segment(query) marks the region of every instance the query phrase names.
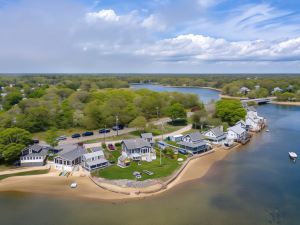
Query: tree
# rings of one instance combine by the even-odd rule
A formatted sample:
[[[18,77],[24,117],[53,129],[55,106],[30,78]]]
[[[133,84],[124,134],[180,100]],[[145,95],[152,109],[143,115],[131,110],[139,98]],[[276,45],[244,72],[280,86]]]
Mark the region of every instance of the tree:
[[[5,129],[0,132],[0,156],[5,162],[10,163],[15,161],[19,156],[22,150],[28,145],[32,143],[31,135],[28,131],[18,128],[7,128],[9,129]]]
[[[132,121],[129,125],[129,127],[134,127],[138,130],[143,130],[141,131],[145,130],[147,123],[147,119],[146,121],[145,117],[141,116],[138,116],[137,118]]]
[[[14,91],[10,93],[5,97],[4,106],[4,107],[6,110],[10,109],[13,105],[18,104],[22,99],[23,98],[21,93],[17,91]]]
[[[47,132],[46,130],[45,139],[46,141],[50,146],[54,147],[58,145],[58,141],[56,140],[58,136],[57,131],[57,129],[53,128],[51,130],[50,128]]]
[[[231,125],[233,125],[238,121],[245,118],[246,114],[246,111],[239,100],[227,100],[224,99],[219,101],[216,104],[216,116],[222,120],[223,122],[227,122]]]
[[[171,119],[173,122],[178,119],[185,119],[187,118],[187,114],[183,105],[179,103],[176,103],[172,105],[167,109],[167,114]]]
[[[201,129],[202,130],[204,125],[206,125],[207,120],[207,116],[208,116],[206,111],[203,110],[195,112],[192,116],[192,121],[194,128],[198,129],[200,125]]]
[[[23,129],[19,128],[9,128],[2,130],[0,133],[0,144],[5,145],[7,145],[13,143],[28,145],[32,143],[32,141],[31,134],[27,131]]]

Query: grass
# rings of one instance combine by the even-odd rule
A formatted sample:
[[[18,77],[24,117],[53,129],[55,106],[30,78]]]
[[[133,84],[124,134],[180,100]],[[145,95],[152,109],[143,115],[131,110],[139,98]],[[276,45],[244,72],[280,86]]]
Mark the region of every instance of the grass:
[[[142,173],[142,178],[139,180],[144,180],[158,178],[163,178],[168,176],[172,174],[175,170],[179,168],[182,163],[178,163],[176,159],[172,159],[165,157],[162,158],[162,165],[160,165],[159,155],[155,161],[149,162],[142,161],[140,166],[137,162],[132,161],[130,166],[126,168],[121,168],[116,165],[113,165],[105,169],[94,172],[93,175],[94,176],[100,177],[108,179],[124,179],[135,180],[135,177],[133,176],[133,172],[137,171]],[[150,176],[142,172],[142,170],[148,170],[153,172],[155,173],[151,176]],[[186,159],[186,157],[182,155],[180,155],[181,158]]]
[[[0,165],[0,172],[11,169],[15,169],[16,167],[8,165]]]
[[[47,174],[49,171],[49,169],[44,169],[46,170],[37,170],[31,171],[21,172],[9,174],[0,175],[0,180],[2,180],[10,177],[19,176],[37,175],[43,174]]]

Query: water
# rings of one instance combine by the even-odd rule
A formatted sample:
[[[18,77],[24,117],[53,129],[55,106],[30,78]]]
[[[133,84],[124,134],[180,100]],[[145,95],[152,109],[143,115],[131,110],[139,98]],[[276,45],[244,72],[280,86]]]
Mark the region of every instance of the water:
[[[117,224],[124,225],[195,225],[252,225],[256,224],[263,225],[296,225],[300,224],[300,216],[299,212],[300,204],[300,162],[292,163],[288,156],[288,151],[295,151],[300,153],[300,107],[291,107],[272,105],[263,105],[258,108],[259,113],[268,119],[270,133],[262,132],[255,136],[248,145],[232,153],[224,160],[216,164],[203,179],[180,185],[162,195],[147,199],[128,201],[120,203],[104,202],[85,200],[75,200],[44,196],[12,193],[0,194],[0,212],[1,224],[6,225],[54,225],[79,225],[108,224],[113,225]]]
[[[204,104],[206,104],[212,101],[215,101],[220,99],[219,95],[220,93],[219,91],[208,89],[199,88],[195,87],[196,88],[186,87],[167,87],[159,85],[145,84],[139,84],[135,85],[130,86],[134,89],[141,89],[145,88],[150,89],[154,91],[161,92],[165,91],[170,92],[174,92],[191,93],[196,94]]]

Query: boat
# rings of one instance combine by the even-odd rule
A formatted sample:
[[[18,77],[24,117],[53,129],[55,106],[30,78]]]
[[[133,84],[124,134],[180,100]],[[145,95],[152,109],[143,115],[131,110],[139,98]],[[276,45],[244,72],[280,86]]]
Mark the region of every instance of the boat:
[[[267,128],[266,132],[270,132],[269,128],[268,130]]]
[[[72,188],[76,188],[77,187],[77,183],[75,182],[74,182],[69,186]]]
[[[296,159],[297,158],[297,154],[294,152],[289,152],[289,157],[292,159]]]

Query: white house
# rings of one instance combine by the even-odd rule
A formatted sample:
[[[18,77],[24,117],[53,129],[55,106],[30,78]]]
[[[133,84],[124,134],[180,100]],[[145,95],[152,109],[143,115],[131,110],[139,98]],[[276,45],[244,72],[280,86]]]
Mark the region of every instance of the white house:
[[[275,94],[277,92],[282,92],[283,90],[279,87],[275,87],[272,92],[272,94]]]
[[[179,134],[179,135],[170,136],[170,140],[176,142],[178,142],[182,140],[183,135]]]
[[[129,166],[130,164],[130,159],[126,153],[127,152],[122,152],[121,156],[118,158],[118,162],[117,165],[122,168],[125,168]]]
[[[46,164],[46,160],[48,155],[48,152],[49,148],[47,147],[36,144],[34,144],[23,149],[21,153],[20,162],[21,166],[42,166]]]
[[[141,138],[150,143],[152,147],[153,146],[154,146],[153,134],[151,133],[142,133],[141,136]]]
[[[82,162],[82,167],[89,171],[95,170],[100,168],[104,168],[108,166],[109,164],[105,157],[104,153],[102,150],[98,149],[95,148],[95,151],[92,150],[92,152],[84,154],[83,153]]]
[[[240,89],[240,93],[244,94],[248,94],[251,90],[249,88],[245,87],[241,87]]]
[[[249,107],[247,110],[246,121],[246,125],[249,127],[250,131],[257,132],[261,130],[265,126],[266,122],[266,120],[262,117],[258,116],[258,114],[255,108],[253,107]]]
[[[227,139],[231,139],[238,142],[243,140],[247,138],[247,131],[239,125],[234,125],[236,126],[230,127],[227,129]]]
[[[64,171],[67,171],[72,172],[75,167],[76,166],[81,164],[82,163],[83,155],[87,153],[83,146],[75,144],[72,144],[68,145],[60,146],[62,147],[62,151],[58,153],[58,155],[54,158],[55,166],[56,169]]]
[[[136,161],[140,161],[140,160],[149,162],[156,159],[156,153],[155,151],[149,142],[145,141],[144,139],[138,138],[139,139],[124,140],[121,142],[122,148],[122,152],[126,153],[127,156],[131,159]]]
[[[211,141],[216,144],[221,144],[226,139],[226,135],[223,131],[223,126],[219,126],[214,128],[213,128],[205,132],[204,133],[203,135],[210,141]]]
[[[178,142],[178,145],[182,148],[193,154],[198,154],[206,151],[210,148],[209,147],[206,141],[203,140],[204,137],[202,136],[200,132],[193,132],[195,133],[186,134],[186,135],[182,137],[182,141]]]

